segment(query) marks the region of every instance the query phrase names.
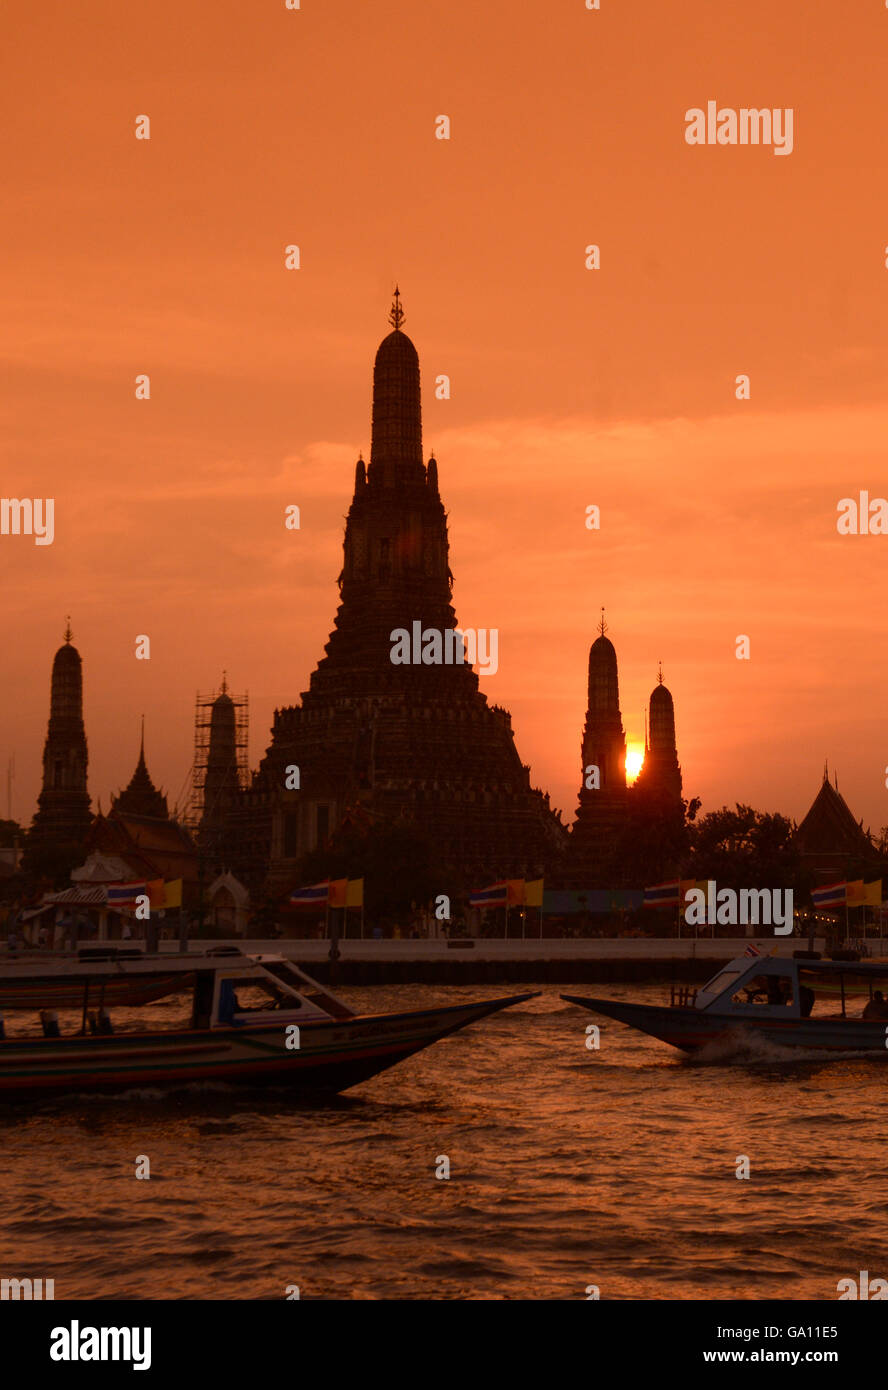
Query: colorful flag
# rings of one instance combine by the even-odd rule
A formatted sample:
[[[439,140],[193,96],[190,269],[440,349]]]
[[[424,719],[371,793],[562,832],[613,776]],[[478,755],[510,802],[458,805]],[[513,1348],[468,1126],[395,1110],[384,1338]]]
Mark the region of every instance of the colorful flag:
[[[821,886],[812,890],[812,902],[815,907],[824,908],[845,905],[847,885],[844,881]]]
[[[474,890],[470,893],[469,902],[469,907],[491,907],[508,905],[508,882],[503,881],[482,889]]]
[[[347,879],[329,881],[329,894],[328,901],[330,907],[345,907],[347,904]]]
[[[763,954],[753,943],[749,943],[746,947],[744,952],[744,956],[753,957],[759,957]]]
[[[543,904],[544,880],[541,878],[535,880],[525,881],[524,890],[524,900],[526,905],[536,907],[542,908]]]
[[[679,904],[680,900],[679,894],[680,886],[680,880],[673,880],[650,887],[645,888],[643,907],[675,906]]]
[[[326,881],[325,882],[294,890],[290,895],[289,902],[293,905],[324,905],[328,903],[330,883]]]
[[[525,905],[525,882],[522,878],[521,880],[510,880],[506,882],[507,894],[507,906]]]
[[[346,892],[346,907],[363,906],[364,882],[364,878],[353,880],[348,880]]]
[[[108,906],[117,907],[135,907],[137,896],[148,896],[148,883],[143,881],[107,885],[106,889]]]
[[[163,909],[166,905],[164,880],[149,881],[147,884],[147,890],[150,908],[155,909]]]
[[[183,879],[178,879],[165,883],[165,896],[164,907],[169,908],[182,907]]]
[[[866,884],[863,880],[846,883],[846,902],[848,906],[872,905],[879,906],[881,902],[882,882],[881,879]]]

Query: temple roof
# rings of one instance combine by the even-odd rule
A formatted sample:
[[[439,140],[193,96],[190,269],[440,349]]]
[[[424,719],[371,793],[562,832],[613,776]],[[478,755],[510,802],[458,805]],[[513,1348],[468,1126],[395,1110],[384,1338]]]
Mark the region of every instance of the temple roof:
[[[857,854],[871,854],[873,847],[862,827],[855,819],[845,800],[825,775],[817,795],[808,812],[798,827],[797,839],[803,852],[811,854],[841,851]]]
[[[147,768],[144,755],[144,730],[137,766],[127,788],[112,800],[112,807],[116,812],[168,821],[169,815],[166,797],[154,785]]]
[[[135,876],[144,875],[149,879],[197,878],[198,849],[187,830],[174,820],[140,816],[119,811],[116,803],[110,814],[96,817],[89,838],[89,849],[106,857],[120,857],[131,867]]]

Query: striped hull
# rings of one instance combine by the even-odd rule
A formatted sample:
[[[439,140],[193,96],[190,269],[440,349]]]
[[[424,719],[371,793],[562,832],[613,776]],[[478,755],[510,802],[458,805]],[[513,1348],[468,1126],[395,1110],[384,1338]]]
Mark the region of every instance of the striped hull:
[[[183,1086],[199,1082],[283,1086],[305,1091],[338,1092],[354,1086],[478,1019],[533,996],[525,994],[502,999],[394,1015],[367,1016],[301,1024],[299,1049],[288,1049],[286,1028],[294,1021],[289,1013],[283,1021],[217,1029],[0,1041],[0,1103],[79,1093],[108,1093],[143,1087]]]
[[[734,1014],[714,1013],[695,1009],[628,1004],[607,1000],[561,995],[565,1001],[614,1019],[689,1053],[694,1053],[711,1044],[741,1042],[746,1038],[763,1038],[780,1047],[835,1052],[885,1052],[888,1035],[888,1021],[830,1018],[752,1019]]]

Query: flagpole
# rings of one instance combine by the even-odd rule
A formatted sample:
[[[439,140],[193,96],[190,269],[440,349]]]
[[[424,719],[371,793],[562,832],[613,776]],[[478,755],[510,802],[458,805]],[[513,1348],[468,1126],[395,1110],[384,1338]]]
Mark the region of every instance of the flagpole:
[[[325,913],[324,936],[325,941],[329,938],[329,891],[325,903]]]

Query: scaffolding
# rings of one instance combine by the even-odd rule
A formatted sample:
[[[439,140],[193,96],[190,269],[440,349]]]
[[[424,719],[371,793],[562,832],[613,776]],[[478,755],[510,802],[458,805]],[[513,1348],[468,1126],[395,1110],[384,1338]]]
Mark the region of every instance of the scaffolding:
[[[237,788],[246,788],[249,784],[248,739],[249,721],[249,694],[235,695],[228,690],[227,681],[224,675],[221,688],[209,695],[196,694],[195,713],[195,733],[191,799],[187,819],[188,826],[193,830],[199,826],[205,811],[205,788],[209,762],[210,734],[214,705],[221,695],[226,695],[233,705],[235,733],[234,774]]]

